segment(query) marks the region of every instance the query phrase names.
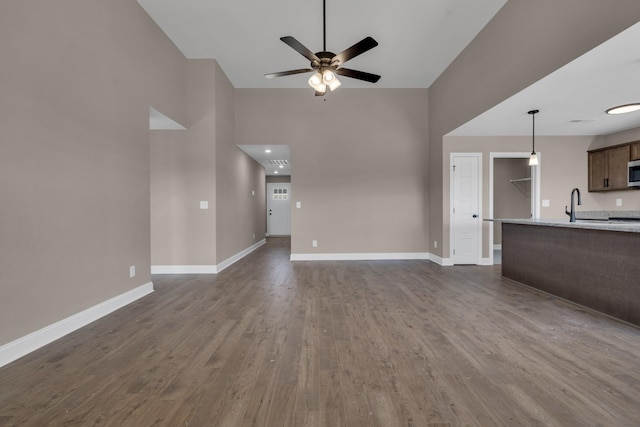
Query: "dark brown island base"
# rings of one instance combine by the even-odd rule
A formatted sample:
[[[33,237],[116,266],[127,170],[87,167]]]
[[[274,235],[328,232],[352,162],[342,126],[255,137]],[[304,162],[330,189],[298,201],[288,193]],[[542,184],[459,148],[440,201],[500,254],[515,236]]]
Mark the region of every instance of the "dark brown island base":
[[[502,224],[502,275],[508,278],[636,325],[640,325],[640,225],[634,224],[599,223],[534,220],[499,220]]]

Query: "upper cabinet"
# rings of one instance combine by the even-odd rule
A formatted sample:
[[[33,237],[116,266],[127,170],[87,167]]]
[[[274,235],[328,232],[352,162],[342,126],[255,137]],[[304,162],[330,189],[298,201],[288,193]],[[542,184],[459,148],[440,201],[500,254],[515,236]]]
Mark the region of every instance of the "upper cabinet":
[[[630,148],[631,152],[631,155],[630,160],[640,160],[640,141],[631,144]]]
[[[628,171],[628,163],[632,155],[632,144],[625,144],[625,145],[590,151],[588,152],[589,174],[589,191],[603,191],[624,190],[628,189],[627,175]],[[640,159],[640,142],[636,148],[635,148]]]

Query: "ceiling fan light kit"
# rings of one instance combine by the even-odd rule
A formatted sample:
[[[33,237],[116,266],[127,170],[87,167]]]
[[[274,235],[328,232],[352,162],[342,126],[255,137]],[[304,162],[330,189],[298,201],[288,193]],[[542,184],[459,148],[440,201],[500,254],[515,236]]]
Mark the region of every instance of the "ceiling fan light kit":
[[[374,83],[378,82],[381,76],[351,69],[342,68],[342,65],[351,59],[379,45],[372,37],[367,37],[337,55],[326,50],[326,0],[323,0],[323,51],[314,53],[293,37],[289,36],[281,37],[282,41],[291,47],[310,61],[310,68],[292,70],[268,74],[264,74],[266,78],[272,78],[304,73],[315,72],[307,82],[315,91],[316,96],[325,96],[327,85],[332,92],[342,84],[335,74]]]

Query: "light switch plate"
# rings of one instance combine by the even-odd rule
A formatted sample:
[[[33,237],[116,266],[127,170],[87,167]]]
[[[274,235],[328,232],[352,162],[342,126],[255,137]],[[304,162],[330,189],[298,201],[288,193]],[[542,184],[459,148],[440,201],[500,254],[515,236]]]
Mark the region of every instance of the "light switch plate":
[[[622,206],[622,200],[621,198],[617,198],[616,201],[616,206]]]
[[[208,201],[200,201],[200,209],[208,209],[209,205],[208,207]]]
[[[298,201],[296,203],[296,208],[300,209],[301,207],[301,203],[302,202]]]
[[[542,202],[542,207],[549,207],[550,205],[550,200],[548,199],[543,199]]]
[[[130,266],[130,272],[129,270],[130,278],[134,278],[136,274],[135,270],[135,266]]]

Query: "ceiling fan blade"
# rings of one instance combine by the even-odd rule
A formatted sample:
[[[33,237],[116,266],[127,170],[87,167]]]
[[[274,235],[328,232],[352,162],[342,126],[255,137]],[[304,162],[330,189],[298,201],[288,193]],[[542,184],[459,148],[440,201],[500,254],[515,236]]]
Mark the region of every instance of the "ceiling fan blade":
[[[338,68],[335,72],[340,75],[373,83],[376,83],[381,77],[381,76],[374,74],[364,72],[345,68]]]
[[[292,36],[284,36],[279,39],[291,47],[310,61],[320,61],[318,57],[311,51]]]
[[[315,71],[314,70],[310,68],[306,68],[308,69],[299,69],[280,72],[275,73],[265,74],[265,77],[269,79],[286,76],[304,73],[311,72]]]
[[[332,62],[338,60],[340,65],[357,56],[379,45],[372,37],[366,37],[366,38],[357,43],[340,53],[335,56],[332,60]]]

